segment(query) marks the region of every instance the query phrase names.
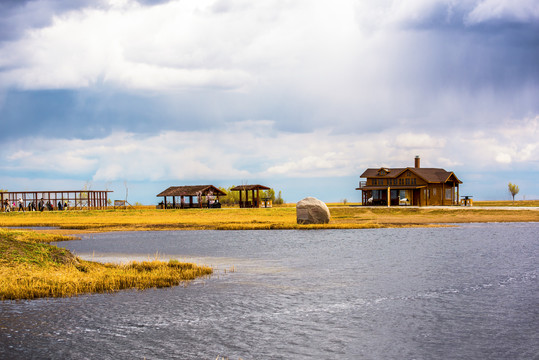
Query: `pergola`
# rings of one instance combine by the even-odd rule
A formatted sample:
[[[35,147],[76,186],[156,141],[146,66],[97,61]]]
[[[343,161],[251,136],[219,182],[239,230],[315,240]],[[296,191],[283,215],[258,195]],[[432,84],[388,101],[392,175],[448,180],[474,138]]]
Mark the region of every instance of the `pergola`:
[[[163,197],[163,208],[179,208],[183,209],[188,208],[217,207],[221,207],[215,205],[219,204],[219,196],[224,196],[227,194],[213,185],[193,185],[191,186],[172,186],[157,195],[157,197]],[[206,203],[203,203],[202,196],[206,197]],[[167,202],[167,197],[172,199],[172,203]],[[189,197],[189,203],[185,202],[185,197]],[[217,202],[213,202],[214,197],[216,198]],[[198,202],[193,202],[195,197]]]
[[[17,209],[20,202],[25,209],[31,208],[36,210],[49,209],[63,209],[67,202],[69,209],[103,209],[108,207],[108,193],[113,191],[107,190],[76,190],[66,191],[60,190],[58,191],[28,191],[0,192],[0,206],[5,212],[6,208],[6,201],[11,208],[14,204]],[[58,206],[59,202],[61,206]]]
[[[271,188],[261,185],[241,185],[235,187],[230,190],[235,191],[239,191],[239,202],[240,208],[259,208],[261,204],[260,197],[260,190],[268,190]],[[242,193],[245,192],[245,200],[243,200]],[[249,201],[249,191],[252,195],[251,197],[251,201]]]

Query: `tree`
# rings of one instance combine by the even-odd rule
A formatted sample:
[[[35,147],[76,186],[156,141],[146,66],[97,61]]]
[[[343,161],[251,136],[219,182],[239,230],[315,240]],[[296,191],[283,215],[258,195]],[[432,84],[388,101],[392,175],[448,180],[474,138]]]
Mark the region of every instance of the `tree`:
[[[282,200],[282,195],[281,191],[279,191],[277,197],[273,203],[279,205],[283,204],[284,202],[283,198]]]
[[[271,188],[267,190],[262,192],[261,194],[263,198],[269,198],[273,203],[275,200],[275,191]]]
[[[508,187],[508,189],[512,196],[513,200],[513,204],[514,206],[514,201],[515,197],[519,192],[519,187],[515,184],[511,184],[513,183],[509,182]]]

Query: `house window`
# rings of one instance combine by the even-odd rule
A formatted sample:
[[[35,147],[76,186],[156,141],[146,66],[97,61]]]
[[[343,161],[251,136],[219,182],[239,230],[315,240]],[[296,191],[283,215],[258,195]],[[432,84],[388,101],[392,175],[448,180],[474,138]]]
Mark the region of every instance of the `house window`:
[[[410,179],[407,178],[406,181],[406,185],[410,185]]]
[[[448,200],[452,199],[451,198],[451,194],[452,190],[450,189],[445,189],[445,198]]]

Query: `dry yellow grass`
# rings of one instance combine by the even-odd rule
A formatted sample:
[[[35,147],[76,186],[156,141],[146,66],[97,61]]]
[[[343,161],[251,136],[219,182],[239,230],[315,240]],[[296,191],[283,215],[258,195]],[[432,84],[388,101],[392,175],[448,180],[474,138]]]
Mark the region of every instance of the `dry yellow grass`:
[[[105,210],[83,211],[7,213],[0,214],[0,226],[6,227],[23,226],[47,226],[61,228],[50,232],[59,234],[100,231],[145,230],[190,230],[205,229],[228,230],[255,229],[299,229],[348,228],[368,228],[396,226],[413,226],[434,224],[476,222],[504,222],[539,221],[539,211],[530,209],[526,210],[516,209],[499,210],[477,207],[467,208],[461,207],[445,208],[381,207],[377,208],[361,207],[337,206],[330,208],[332,218],[329,224],[319,225],[297,225],[295,207],[282,207],[266,209],[241,209],[237,208],[211,209],[164,210],[150,209]]]
[[[31,299],[45,297],[66,297],[89,293],[111,292],[131,288],[139,289],[169,287],[213,273],[211,268],[190,263],[183,263],[173,260],[166,262],[157,260],[144,262],[134,262],[122,265],[112,264],[104,264],[81,260],[64,249],[38,242],[41,235],[34,232],[17,231],[0,229],[0,300]],[[49,241],[63,239],[57,235],[45,235],[44,238]]]

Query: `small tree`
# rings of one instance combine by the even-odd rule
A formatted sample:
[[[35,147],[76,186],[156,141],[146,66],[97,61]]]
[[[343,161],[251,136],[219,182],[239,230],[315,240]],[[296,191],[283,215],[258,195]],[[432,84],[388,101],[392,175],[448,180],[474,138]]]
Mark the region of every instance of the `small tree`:
[[[515,197],[519,192],[519,187],[515,184],[513,184],[509,182],[508,187],[508,189],[512,196],[513,200],[513,204],[514,206],[514,201]]]
[[[282,200],[282,195],[281,191],[279,191],[277,197],[273,203],[279,205],[283,204],[284,202],[283,198]]]

